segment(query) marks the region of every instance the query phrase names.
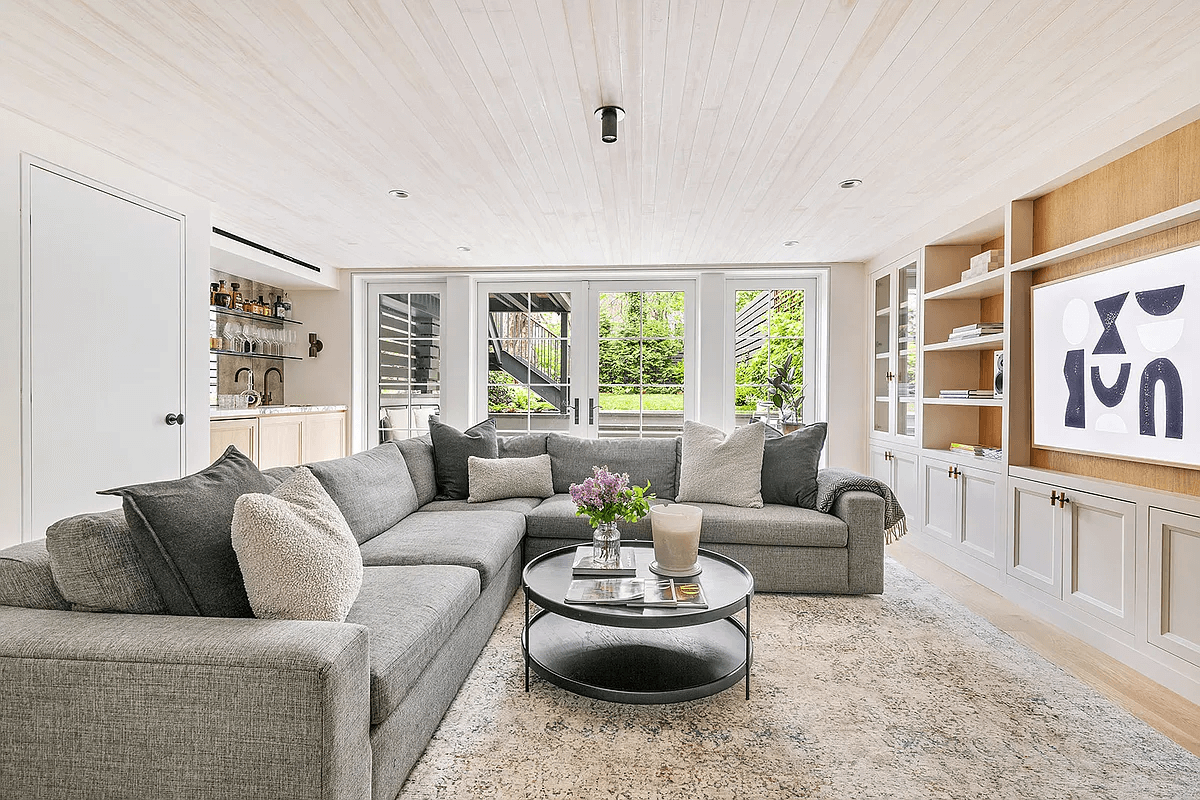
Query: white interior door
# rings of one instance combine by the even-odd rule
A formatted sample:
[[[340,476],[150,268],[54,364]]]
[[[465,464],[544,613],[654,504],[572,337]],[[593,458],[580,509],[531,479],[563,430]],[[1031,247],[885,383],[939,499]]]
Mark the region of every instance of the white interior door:
[[[24,300],[26,341],[25,410],[26,528],[39,537],[50,523],[69,515],[115,507],[120,501],[95,492],[124,484],[180,477],[184,463],[182,427],[165,423],[166,417],[183,411],[182,325],[183,231],[182,220],[75,179],[31,165],[27,201],[29,231]]]

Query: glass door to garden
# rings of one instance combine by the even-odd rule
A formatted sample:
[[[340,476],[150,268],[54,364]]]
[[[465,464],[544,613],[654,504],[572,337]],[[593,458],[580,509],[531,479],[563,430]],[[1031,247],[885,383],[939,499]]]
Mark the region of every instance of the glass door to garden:
[[[556,432],[584,434],[582,398],[575,388],[582,382],[575,373],[587,343],[577,342],[577,327],[573,322],[586,295],[582,281],[538,284],[500,284],[484,285],[479,300],[486,310],[483,315],[486,367],[486,416],[495,420],[499,433],[509,435],[525,432]]]
[[[691,314],[690,281],[650,282],[642,281],[592,282],[589,287],[590,321],[595,356],[589,366],[589,395],[587,399],[588,435],[599,438],[631,438],[672,437],[682,433],[684,419],[694,417],[688,370],[692,327],[688,322]]]

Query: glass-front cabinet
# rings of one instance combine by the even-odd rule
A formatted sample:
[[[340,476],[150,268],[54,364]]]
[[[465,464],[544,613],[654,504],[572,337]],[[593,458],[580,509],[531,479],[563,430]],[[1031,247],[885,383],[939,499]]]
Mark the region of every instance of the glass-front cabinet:
[[[911,261],[876,274],[872,280],[873,319],[872,376],[872,436],[895,437],[915,443],[917,420],[917,365],[919,296],[918,291],[917,262]]]

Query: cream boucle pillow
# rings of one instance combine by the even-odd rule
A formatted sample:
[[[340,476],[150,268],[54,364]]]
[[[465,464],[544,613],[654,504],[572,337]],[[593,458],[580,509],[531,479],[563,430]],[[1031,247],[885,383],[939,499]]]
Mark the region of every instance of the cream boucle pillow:
[[[761,477],[766,426],[756,423],[737,428],[727,436],[722,430],[690,420],[685,422],[681,450],[678,503],[705,502],[741,507],[762,508]]]
[[[363,565],[359,548],[346,520],[318,479],[306,468],[299,468],[270,494],[248,493],[236,499],[232,524],[232,540],[252,610],[257,618],[344,621],[362,585]]]
[[[471,455],[468,459],[469,502],[474,503],[518,497],[546,498],[554,494],[550,455],[544,454],[525,458],[482,458]]]

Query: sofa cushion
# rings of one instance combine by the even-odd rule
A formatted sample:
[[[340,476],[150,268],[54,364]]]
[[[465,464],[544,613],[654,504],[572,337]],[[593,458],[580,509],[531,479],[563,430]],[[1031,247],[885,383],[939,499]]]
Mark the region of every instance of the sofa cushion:
[[[484,459],[473,456],[468,458],[468,470],[470,493],[467,502],[478,503],[517,497],[545,498],[553,494],[550,457],[546,454],[531,457]]]
[[[236,499],[247,492],[270,492],[270,485],[254,463],[231,445],[215,463],[197,473],[180,479],[123,487],[100,493],[122,496],[124,513],[136,546],[170,614],[224,617],[251,617],[252,613],[231,541],[231,523]]]
[[[436,500],[425,505],[420,509],[420,513],[452,511],[507,511],[524,514],[535,508],[542,502],[542,498],[507,498],[481,503],[473,503],[466,500]]]
[[[409,516],[384,533],[363,544],[360,549],[365,566],[446,564],[473,568],[479,572],[481,586],[484,590],[520,545],[525,529],[525,517],[517,513],[497,511],[486,514],[463,511],[445,511],[436,513],[420,513]]]
[[[0,550],[0,605],[47,610],[70,610],[70,604],[58,591],[52,578],[49,553],[46,548],[45,538]]]
[[[468,471],[468,457],[473,456],[481,458],[498,458],[498,448],[495,421],[489,418],[463,432],[431,418],[430,427],[438,488],[437,499],[466,499],[469,494]]]
[[[758,509],[739,508],[721,504],[696,502],[692,504],[702,509],[701,547],[707,542],[764,545],[817,547],[843,547],[847,545],[849,531],[846,523],[837,517],[812,510],[783,505],[766,505]]]
[[[111,511],[73,516],[52,524],[47,531],[46,545],[55,584],[74,611],[164,614],[168,610],[135,544],[133,534],[121,509]]]
[[[232,523],[232,540],[254,615],[261,619],[278,619],[343,621],[360,590],[363,566],[357,543],[343,515],[317,478],[307,469],[301,467],[269,494],[253,493],[244,495],[237,500]]]
[[[343,514],[355,538],[360,544],[387,530],[419,507],[416,492],[404,458],[395,444],[390,442],[348,457],[306,465],[322,484]]]
[[[689,420],[684,423],[677,503],[703,502],[750,508],[762,508],[761,484],[765,433],[765,425],[757,423],[737,428],[728,434],[718,428]]]
[[[510,436],[498,437],[498,454],[500,458],[523,458],[547,454],[547,433],[531,433]]]
[[[556,494],[541,503],[526,514],[526,535],[535,538],[592,540],[592,529],[587,517],[575,515],[576,507],[569,494]],[[635,523],[622,520],[616,521],[623,540],[647,540],[651,538],[651,518],[647,516]],[[652,505],[664,502],[655,500]]]
[[[369,630],[369,647],[371,695],[371,725],[383,722],[404,698],[433,658],[444,645],[480,594],[479,574],[474,570],[458,566],[430,565],[426,566],[374,566],[363,569],[362,588],[345,621],[366,626]]]
[[[423,506],[435,499],[437,492],[437,484],[431,439],[429,435],[394,441],[404,458],[417,495],[418,503]]]
[[[826,422],[819,422],[785,435],[767,425],[761,474],[763,502],[796,506],[803,508],[815,508],[817,496],[817,476],[821,452],[826,441],[827,427]]]
[[[301,467],[295,466],[279,466],[262,470],[263,475],[271,486],[272,490],[293,474]]]
[[[547,440],[547,451],[551,458],[555,493],[567,493],[571,484],[580,482],[592,476],[594,466],[607,466],[611,472],[628,474],[632,483],[643,487],[648,480],[651,485],[649,491],[659,498],[670,500],[676,496],[676,439],[585,439],[564,434],[550,433]]]

